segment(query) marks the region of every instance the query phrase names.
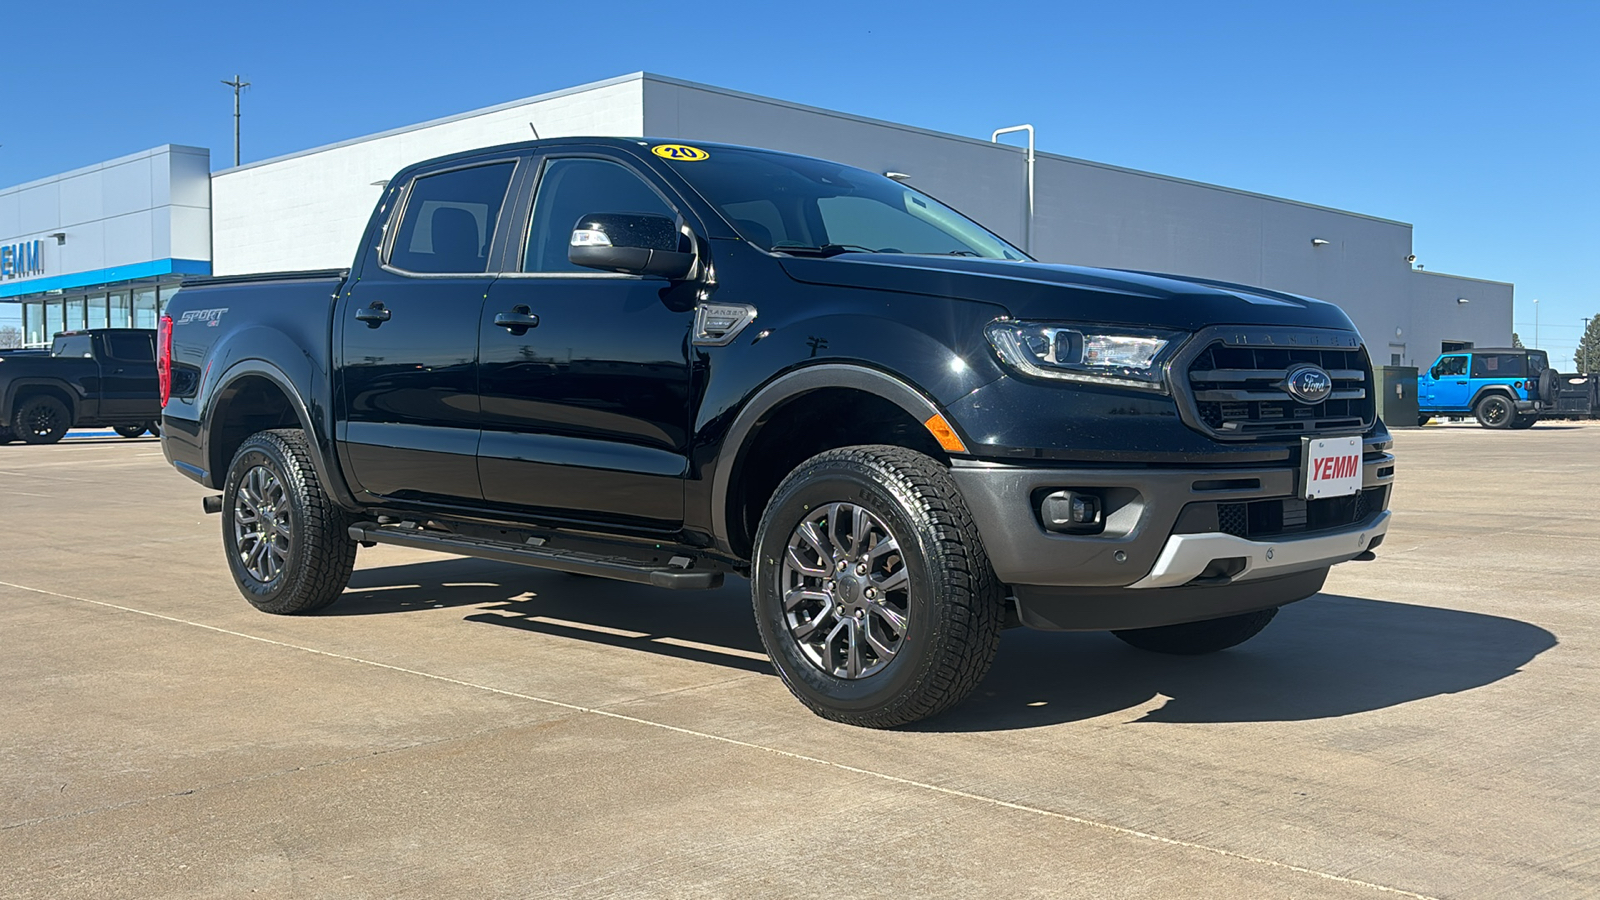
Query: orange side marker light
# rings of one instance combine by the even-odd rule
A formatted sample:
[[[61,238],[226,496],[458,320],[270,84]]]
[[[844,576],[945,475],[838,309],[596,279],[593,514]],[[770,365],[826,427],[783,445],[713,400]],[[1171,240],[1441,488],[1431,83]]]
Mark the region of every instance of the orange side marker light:
[[[936,413],[923,423],[943,449],[950,452],[965,453],[966,448],[949,423],[940,414]]]

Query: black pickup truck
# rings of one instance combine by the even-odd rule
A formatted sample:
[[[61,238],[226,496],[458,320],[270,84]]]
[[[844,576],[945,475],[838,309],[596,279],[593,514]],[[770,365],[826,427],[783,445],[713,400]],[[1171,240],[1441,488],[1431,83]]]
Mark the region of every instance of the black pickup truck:
[[[154,350],[154,332],[147,329],[94,329],[56,334],[48,351],[9,351],[0,353],[0,443],[18,440],[32,444],[56,443],[73,427],[111,427],[120,435],[131,438],[156,429],[160,410]]]
[[[1003,626],[1112,631],[1135,647],[1181,654],[1219,651],[1259,633],[1279,607],[1318,592],[1332,564],[1365,557],[1385,538],[1394,459],[1376,411],[1369,358],[1351,321],[1335,305],[1261,289],[1150,274],[1042,264],[928,195],[871,172],[795,155],[731,146],[598,138],[537,141],[464,153],[407,167],[386,185],[349,269],[190,281],[161,320],[165,456],[184,474],[223,493],[205,504],[221,516],[228,563],[245,598],[267,613],[309,613],[339,599],[359,545],[390,543],[676,588],[706,589],[730,572],[750,577],[757,627],[779,675],[819,715],[875,728],[914,722],[962,700],[989,669]]]

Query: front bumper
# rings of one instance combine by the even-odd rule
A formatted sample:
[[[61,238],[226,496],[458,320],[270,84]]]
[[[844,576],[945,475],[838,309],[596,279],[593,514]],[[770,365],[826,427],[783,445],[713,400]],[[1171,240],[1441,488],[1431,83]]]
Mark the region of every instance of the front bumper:
[[[1385,438],[1364,442],[1361,492],[1351,497],[1307,502],[1299,499],[1299,467],[1279,465],[1255,468],[1029,467],[978,461],[956,461],[951,471],[975,520],[996,573],[1018,599],[1024,624],[1053,628],[1125,628],[1206,618],[1292,602],[1317,591],[1328,567],[1360,556],[1382,541],[1389,522],[1387,507],[1395,463]],[[1104,529],[1095,534],[1069,534],[1046,530],[1037,511],[1041,497],[1056,490],[1085,491],[1101,498]],[[1029,607],[1054,609],[1048,618],[1030,614]]]

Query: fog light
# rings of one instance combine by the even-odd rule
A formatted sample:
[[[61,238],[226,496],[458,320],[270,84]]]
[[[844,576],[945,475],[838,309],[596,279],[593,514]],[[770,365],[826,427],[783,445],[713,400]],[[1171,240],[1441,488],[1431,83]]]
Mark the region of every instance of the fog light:
[[[1078,491],[1063,490],[1051,493],[1042,499],[1039,510],[1041,520],[1045,527],[1052,531],[1075,533],[1098,532],[1102,526],[1102,504],[1098,496]]]

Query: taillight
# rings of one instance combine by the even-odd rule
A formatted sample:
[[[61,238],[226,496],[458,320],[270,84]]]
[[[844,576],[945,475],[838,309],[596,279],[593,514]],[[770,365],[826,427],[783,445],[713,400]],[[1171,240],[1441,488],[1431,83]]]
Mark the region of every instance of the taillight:
[[[159,321],[157,358],[160,404],[163,409],[170,401],[172,386],[172,337],[173,321],[170,316],[162,316]]]

